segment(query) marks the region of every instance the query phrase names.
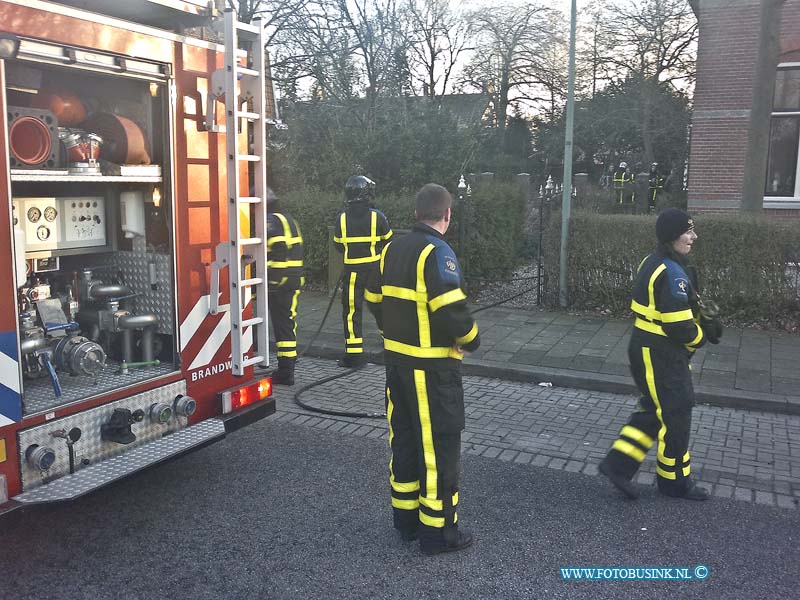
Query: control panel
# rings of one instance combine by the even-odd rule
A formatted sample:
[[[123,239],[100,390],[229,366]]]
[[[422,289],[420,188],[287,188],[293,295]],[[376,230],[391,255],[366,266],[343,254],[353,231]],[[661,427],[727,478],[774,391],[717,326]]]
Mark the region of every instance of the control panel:
[[[102,246],[107,244],[105,198],[101,196],[88,196],[86,197],[40,197],[18,198],[13,199],[14,217],[26,233],[26,248],[28,252]]]

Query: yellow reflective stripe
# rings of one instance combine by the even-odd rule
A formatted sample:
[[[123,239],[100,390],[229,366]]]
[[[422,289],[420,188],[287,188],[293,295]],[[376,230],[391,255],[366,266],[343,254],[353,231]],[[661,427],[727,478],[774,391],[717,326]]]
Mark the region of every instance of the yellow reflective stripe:
[[[382,237],[383,240],[387,240],[393,236],[393,232],[391,229],[387,232],[389,233],[384,234]]]
[[[465,345],[471,342],[477,337],[478,333],[478,327],[477,323],[474,323],[472,328],[466,335],[461,337],[457,337],[455,341],[459,345]]]
[[[694,317],[691,309],[685,309],[685,310],[670,312],[661,313],[661,317],[660,320],[664,323],[674,323],[684,321],[692,321]]]
[[[688,451],[684,454],[683,461],[683,463],[687,463],[690,462],[690,455]]]
[[[467,298],[466,294],[459,288],[458,288],[440,295],[430,300],[429,304],[431,312],[435,312],[439,309],[450,304],[464,300]]]
[[[363,353],[363,348],[361,347],[348,347],[344,350],[346,354],[358,354]]]
[[[347,344],[362,344],[363,342],[363,338],[358,337],[360,338],[348,338],[346,341]]]
[[[379,261],[380,257],[376,255],[370,256],[359,258],[345,258],[344,261],[345,264],[363,264],[375,262]]]
[[[630,425],[627,425],[622,428],[620,435],[627,437],[639,443],[643,446],[649,449],[653,445],[654,441],[652,438],[640,430]]]
[[[298,354],[296,350],[288,351],[277,350],[277,356],[286,358],[293,357],[297,357]]]
[[[391,488],[395,491],[399,493],[412,493],[417,491],[421,488],[418,480],[411,482],[399,482],[395,481],[393,474],[390,478]]]
[[[432,517],[421,511],[420,510],[419,516],[420,522],[425,525],[432,527],[442,529],[445,525],[445,521],[443,517]]]
[[[642,350],[646,379],[649,393],[656,407],[656,415],[661,426],[658,433],[658,459],[667,465],[674,465],[676,460],[672,459],[672,463],[670,463],[668,458],[664,456],[665,444],[665,437],[667,429],[666,425],[663,419],[663,413],[662,409],[656,388],[654,370],[652,362],[650,348],[644,346]]]
[[[648,285],[648,309],[654,311],[656,310],[656,307],[654,293],[654,285],[656,280],[660,274],[666,270],[666,266],[662,263],[655,269],[649,280]]]
[[[682,470],[684,477],[689,477],[691,473],[691,469],[689,465],[683,467]]]
[[[403,500],[392,497],[391,502],[392,507],[403,510],[415,510],[419,508],[419,502],[417,499],[409,500]]]
[[[349,256],[349,248],[347,242],[347,232],[346,213],[342,212],[340,216],[340,224],[341,236],[340,240],[344,247],[343,257],[346,264]]]
[[[421,505],[436,511],[444,511],[443,500],[437,499],[433,499],[426,497],[420,497],[419,501]],[[459,497],[458,492],[455,492],[451,497],[451,502],[453,507],[456,507],[458,505]],[[414,491],[413,489],[408,491]]]
[[[275,269],[284,268],[299,267],[303,267],[303,260],[288,260],[286,261],[268,261],[268,267]]]
[[[348,339],[353,339],[355,337],[353,318],[355,310],[355,301],[354,297],[355,293],[355,287],[357,279],[357,273],[355,272],[350,273],[347,291],[348,299],[348,313],[346,319],[346,324],[348,335]]]
[[[430,244],[422,250],[417,262],[416,272],[417,310],[419,332],[419,342],[421,348],[429,348],[431,347],[429,314],[427,304],[427,288],[424,276],[425,263],[428,257],[435,248],[434,244]],[[424,297],[426,300],[420,300]]]
[[[377,237],[377,212],[371,210],[371,224],[370,235],[371,239],[370,252],[370,256],[376,259],[378,258],[375,252],[375,247],[377,242],[380,241],[380,237]]]
[[[635,300],[632,300],[630,307],[633,311],[644,318],[651,320],[661,320],[661,313],[650,307],[648,307],[639,303]]]
[[[357,243],[366,243],[379,242],[384,238],[381,236],[376,234],[368,236],[346,237],[339,238],[342,242]]]
[[[277,348],[296,348],[297,346],[297,342],[295,341],[277,341],[276,344]]]
[[[424,499],[436,499],[438,495],[438,471],[432,430],[430,409],[427,392],[426,374],[424,370],[414,369],[414,375],[415,389],[417,398],[419,419],[424,461],[426,471],[425,492]]]
[[[285,242],[289,248],[297,244],[302,244],[302,237],[299,232],[299,227],[297,236],[292,236],[291,232],[291,228],[288,221],[284,215],[279,213],[274,213],[276,217],[280,220],[283,226],[284,234],[283,236],[276,236],[272,240]]]
[[[701,342],[704,336],[703,330],[702,329],[700,325],[695,324],[695,325],[697,329],[697,336],[688,344],[691,346],[695,346]]]
[[[612,446],[612,448],[634,459],[638,462],[642,462],[645,457],[645,452],[631,443],[621,439],[617,439]]]
[[[397,286],[384,285],[382,288],[383,296],[412,301],[415,302],[427,302],[427,294],[420,295],[418,292],[409,288],[405,288]]]
[[[380,262],[380,271],[382,275],[384,271],[384,262],[387,250],[388,250],[390,244],[386,244],[383,249],[381,253]]]
[[[673,480],[677,479],[676,473],[664,470],[660,466],[656,466],[656,471],[658,475],[666,479]]]
[[[634,326],[645,331],[665,337],[668,337],[661,326],[644,320],[644,319],[637,318],[635,321]]]
[[[293,327],[293,334],[296,339],[297,331],[297,309],[300,292],[299,289],[295,291],[290,308],[290,316],[294,324]],[[301,286],[304,285],[305,281],[304,277],[301,277],[300,282]]]
[[[383,298],[383,294],[379,293],[374,293],[365,288],[364,295],[365,299],[369,302],[374,304],[381,303]]]
[[[394,437],[394,433],[392,425],[392,418],[394,410],[393,400],[392,402],[390,389],[387,385],[386,389],[387,407],[387,420],[389,428],[389,440],[390,448]],[[390,462],[389,466],[390,472],[390,478],[394,478],[393,470],[392,465],[392,460],[390,457]]]
[[[422,348],[389,339],[384,339],[384,346],[385,350],[394,352],[417,358],[451,358],[461,360],[463,356],[451,347],[434,347]]]

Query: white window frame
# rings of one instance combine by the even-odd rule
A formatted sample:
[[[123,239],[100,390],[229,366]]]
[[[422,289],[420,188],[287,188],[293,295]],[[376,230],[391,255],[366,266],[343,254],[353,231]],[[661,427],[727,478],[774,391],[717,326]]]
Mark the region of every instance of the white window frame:
[[[763,208],[770,208],[795,209],[800,208],[800,135],[798,141],[798,156],[796,160],[795,187],[793,196],[763,196]],[[792,111],[771,111],[770,130],[773,117],[790,117],[795,116],[800,117],[800,110]],[[800,70],[800,62],[788,62],[784,63],[779,63],[777,69],[796,69]]]

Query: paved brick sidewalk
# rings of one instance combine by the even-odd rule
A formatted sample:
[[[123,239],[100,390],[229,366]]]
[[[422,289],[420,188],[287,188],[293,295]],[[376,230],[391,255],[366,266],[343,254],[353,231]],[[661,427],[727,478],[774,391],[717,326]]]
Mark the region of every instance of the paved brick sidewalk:
[[[525,381],[548,381],[560,386],[633,394],[635,390],[628,370],[627,345],[631,327],[630,321],[539,310],[527,310],[496,307],[476,313],[482,339],[481,348],[465,360],[465,373]],[[719,346],[708,345],[697,352],[692,364],[698,402],[727,406],[800,414],[800,335],[784,333],[727,328]],[[301,349],[305,349],[318,329],[330,297],[322,292],[303,292],[300,297],[298,342]],[[343,349],[340,301],[336,298],[323,328],[309,351],[310,355],[328,358],[339,356]],[[382,352],[381,340],[371,315],[365,314],[365,349],[374,360],[379,360]]]
[[[636,401],[635,396],[553,387],[467,375],[464,381],[467,418],[463,447],[465,453],[530,465],[597,476],[597,466],[629,415]],[[699,405],[694,411],[691,451],[694,477],[710,486],[714,495],[784,508],[796,508],[800,499],[800,416]],[[344,371],[329,360],[302,358],[295,388],[276,386],[277,414],[273,418],[307,426],[361,436],[388,439],[388,430],[385,419],[354,418],[322,415],[304,410],[292,402],[292,394],[307,384]],[[342,411],[383,412],[384,369],[377,365],[370,365],[361,371],[309,390],[302,395],[302,401],[313,406]],[[650,452],[638,477],[640,484],[651,485],[655,480],[655,453]],[[598,486],[608,484],[598,476]]]

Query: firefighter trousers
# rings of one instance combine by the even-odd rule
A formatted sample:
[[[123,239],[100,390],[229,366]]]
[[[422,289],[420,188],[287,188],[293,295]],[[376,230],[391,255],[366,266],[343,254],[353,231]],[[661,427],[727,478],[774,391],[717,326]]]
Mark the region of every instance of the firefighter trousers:
[[[458,515],[461,432],[464,428],[463,388],[459,369],[423,370],[405,366],[386,365],[386,409],[390,432],[391,457],[389,467],[394,527],[405,531],[429,528],[432,533],[457,524]]]
[[[689,367],[689,359],[682,350],[665,351],[633,343],[628,347],[632,373],[636,384],[642,395],[635,410],[621,431],[605,459],[606,465],[615,472],[632,479],[651,447],[657,443],[657,483],[660,490],[679,494],[689,489],[690,455],[688,450],[694,394]]]
[[[271,287],[268,295],[269,311],[277,348],[277,356],[280,362],[280,358],[297,358],[297,340],[296,336],[297,324],[296,320],[298,301],[300,293],[300,287],[304,284],[301,276],[297,285],[286,284],[279,286]]]
[[[345,352],[349,355],[361,355],[363,351],[363,313],[364,293],[369,275],[369,270],[353,270],[345,269],[342,276],[342,294],[341,298],[343,323],[345,342]]]

